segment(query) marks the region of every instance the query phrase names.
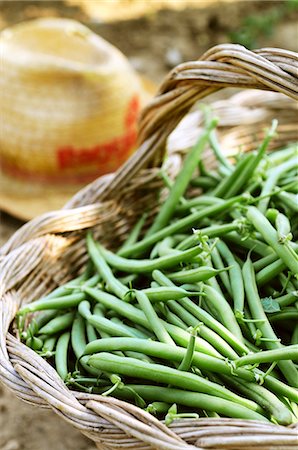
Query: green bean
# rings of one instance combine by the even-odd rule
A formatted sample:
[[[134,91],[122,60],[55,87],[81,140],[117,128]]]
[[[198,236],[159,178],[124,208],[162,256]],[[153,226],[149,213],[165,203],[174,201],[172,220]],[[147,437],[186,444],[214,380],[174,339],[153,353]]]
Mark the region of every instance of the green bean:
[[[178,250],[185,250],[189,248],[198,243],[198,236],[206,236],[210,239],[214,237],[218,237],[228,233],[239,229],[240,224],[240,220],[234,220],[232,223],[219,225],[218,224],[212,225],[208,227],[199,229],[194,231],[193,234],[189,236],[179,243],[176,248]]]
[[[221,149],[216,135],[216,131],[212,129],[209,135],[209,142],[213,151],[214,154],[217,160],[225,171],[227,175],[231,173],[232,172],[234,168],[225,156]]]
[[[288,321],[292,320],[297,322],[298,320],[298,310],[294,307],[287,307],[282,309],[282,310],[275,313],[270,314],[269,317],[270,322],[273,323],[281,321]]]
[[[132,337],[136,337],[124,327],[118,324],[116,324],[105,318],[95,314],[91,315],[90,306],[89,302],[85,301],[80,303],[78,310],[81,315],[95,328],[108,334],[117,336]],[[90,289],[92,288],[87,288]]]
[[[55,336],[50,336],[45,339],[43,344],[42,351],[42,352],[46,354],[48,353],[49,356],[52,356],[52,352],[54,351],[55,345],[57,341],[57,336],[53,335]]]
[[[41,299],[26,305],[18,311],[18,316],[33,312],[45,310],[59,310],[71,308],[76,306],[85,299],[85,294],[81,292],[80,293],[70,294],[64,296],[56,297],[58,298],[52,297],[49,299]]]
[[[277,125],[277,121],[273,119],[271,128],[267,132],[256,154],[243,168],[238,177],[234,179],[234,181],[229,187],[225,193],[223,198],[228,198],[233,196],[237,194],[241,189],[245,189],[245,186],[252,176],[260,163],[273,136],[274,136]]]
[[[216,333],[201,322],[186,310],[177,302],[172,301],[167,304],[187,325],[196,328],[197,334],[205,340],[215,348],[219,353],[228,358],[233,359],[238,358],[238,354],[229,346],[227,342],[223,339]]]
[[[218,274],[220,278],[223,285],[229,294],[230,295],[232,294],[231,290],[231,286],[229,277],[227,273],[227,270],[231,269],[231,267],[225,267],[222,259],[220,254],[218,250],[215,245],[212,251],[211,256],[212,262],[216,270],[220,270],[219,274]]]
[[[123,323],[118,317],[112,317],[110,320],[114,323],[119,324],[123,327],[127,329],[126,330],[136,337],[139,338],[143,339],[147,339],[148,338],[146,334],[145,334],[139,330],[128,325]]]
[[[132,358],[118,356],[104,352],[91,355],[88,360],[88,364],[93,368],[112,373],[116,373],[120,375],[130,376],[134,378],[139,378],[160,383],[164,383],[190,390],[203,393],[212,394],[227,400],[233,401],[254,411],[259,411],[259,406],[254,403],[235,394],[223,387],[191,373],[187,372],[183,372],[173,368],[159,364],[152,364]]]
[[[213,307],[215,307],[218,314],[223,325],[241,341],[243,341],[243,337],[239,326],[232,311],[230,306],[223,296],[220,293],[210,286],[204,285],[203,289],[206,295],[205,300],[207,303],[211,303]]]
[[[283,173],[289,170],[297,165],[297,161],[295,157],[274,168],[268,171],[268,175],[267,179],[263,185],[260,195],[262,198],[265,195],[270,193]],[[259,201],[258,205],[258,209],[264,214],[268,206],[270,198],[269,197],[263,198]]]
[[[169,221],[173,215],[177,204],[187,188],[194,171],[196,168],[199,160],[206,144],[207,144],[210,131],[216,126],[217,122],[216,120],[212,119],[203,132],[194,147],[188,153],[184,161],[183,166],[178,175],[174,184],[171,189],[167,199],[161,207],[152,225],[146,234],[147,237],[155,233],[164,227]]]
[[[277,260],[273,262],[266,267],[265,267],[256,274],[256,280],[259,287],[263,286],[273,279],[287,267],[281,259],[277,259]]]
[[[240,195],[225,201],[224,203],[217,205],[212,205],[206,208],[202,211],[199,211],[191,214],[186,217],[175,222],[167,226],[133,245],[128,249],[119,253],[122,257],[127,257],[133,254],[138,254],[147,251],[150,246],[163,238],[193,227],[195,227],[199,220],[205,217],[209,217],[214,215],[218,215],[225,212],[229,211],[229,208],[235,204],[244,202],[248,197],[244,195]]]
[[[150,302],[150,301],[144,291],[136,291],[136,297],[141,308],[145,315],[152,330],[158,339],[162,342],[170,344],[175,345],[174,341],[170,336],[157,315]]]
[[[124,351],[131,350],[136,350],[151,356],[180,363],[184,356],[187,349],[179,346],[175,346],[149,340],[129,338],[113,338],[109,339],[100,339],[88,344],[85,349],[85,354],[92,354],[104,351],[109,351],[120,350]],[[200,351],[195,350],[193,358],[193,365],[203,370],[209,370],[221,374],[231,375],[231,367],[222,359],[207,354]],[[279,395],[285,396],[294,401],[298,402],[298,392],[296,390],[269,375],[264,378],[264,384],[274,392]],[[233,370],[234,375],[242,378],[248,381],[255,381],[255,374],[253,371],[239,368]],[[259,370],[257,372],[262,376],[263,372]],[[184,346],[187,347],[188,343]]]
[[[241,340],[240,340],[232,333],[218,321],[205,311],[197,305],[192,302],[189,298],[184,298],[178,302],[196,318],[214,331],[236,350],[239,354],[246,354],[248,351],[246,347]],[[159,271],[153,271],[152,276],[159,284],[170,286],[174,284],[161,272]]]
[[[232,242],[230,243],[236,244],[237,247],[243,248],[258,254],[262,256],[262,257],[271,255],[273,254],[273,250],[267,245],[263,242],[257,239],[247,238],[244,239],[235,232],[231,232],[224,235],[223,235],[222,239],[225,241]]]
[[[291,340],[291,344],[293,345],[298,344],[298,324],[296,324],[294,328],[294,330],[292,334]]]
[[[290,425],[293,421],[291,412],[278,397],[273,394],[265,388],[254,383],[250,383],[234,377],[229,377],[222,375],[221,377],[225,383],[227,385],[233,388],[242,394],[254,401],[267,411],[271,415],[270,419],[274,422],[283,425]]]
[[[189,340],[189,333],[185,330],[164,321],[161,321],[168,332],[172,337],[176,343],[186,348],[188,344]],[[200,338],[201,337],[196,337],[195,344],[195,348],[196,350],[211,356],[218,358],[223,359],[223,356],[211,345],[205,340]]]
[[[297,194],[293,194],[288,192],[284,192],[282,191],[276,195],[279,200],[281,200],[282,204],[287,206],[293,213],[297,213],[298,211],[298,198]]]
[[[191,179],[190,184],[192,186],[200,188],[204,190],[205,191],[212,189],[214,189],[216,185],[217,185],[219,180],[214,180],[214,178],[209,176],[198,176],[198,177]]]
[[[85,356],[103,351],[110,351],[121,350],[125,352],[128,351],[138,351],[143,353],[143,354],[167,360],[176,362],[180,364],[187,352],[189,341],[188,342],[186,348],[178,346],[175,347],[171,345],[149,340],[134,338],[109,338],[104,339],[99,339],[88,344],[85,349]],[[195,350],[193,356],[193,365],[203,370],[213,370],[218,373],[231,374],[231,368],[225,362],[225,361],[214,356],[210,356],[205,353]],[[248,379],[253,380],[254,376],[252,372],[239,370],[234,373],[239,376],[248,376]],[[196,339],[191,338],[194,342],[194,349],[196,346]]]
[[[170,388],[157,386],[128,384],[124,388],[115,390],[115,394],[121,398],[131,399],[133,395],[131,389],[136,391],[141,397],[148,401],[154,401],[157,397],[160,401],[172,404],[175,403],[190,407],[193,409],[203,409],[209,411],[215,411],[221,414],[225,417],[231,417],[256,420],[268,422],[268,420],[262,415],[240,405],[225,399],[221,399],[213,395],[204,394],[180,389]]]
[[[77,313],[72,325],[71,334],[71,345],[73,350],[76,357],[79,361],[82,367],[89,373],[93,375],[97,375],[96,371],[86,364],[86,358],[80,358],[84,353],[85,348],[87,344],[86,337],[86,333],[85,322],[82,316]]]
[[[151,272],[156,269],[160,269],[172,267],[183,262],[191,261],[192,259],[202,251],[202,247],[198,246],[177,254],[172,254],[154,259],[153,260],[147,259],[143,260],[133,259],[127,259],[117,255],[107,250],[100,246],[100,250],[103,256],[110,265],[118,269],[125,272],[142,273],[147,272]]]
[[[29,336],[26,341],[26,346],[27,346],[36,351],[41,350],[43,346],[43,340],[38,337],[34,336]]]
[[[221,269],[215,269],[211,267],[205,266],[207,267],[202,267],[174,272],[168,275],[169,279],[181,284],[190,283],[195,283],[208,280],[210,278],[214,277],[224,271],[229,269],[225,267]],[[186,291],[184,295],[186,294],[190,295]]]
[[[167,322],[176,326],[184,330],[186,330],[189,328],[188,327],[179,316],[172,312],[167,306],[159,304],[160,305],[157,305],[159,310],[160,310]]]
[[[151,302],[167,302],[171,300],[178,300],[186,296],[186,295],[191,296],[195,295],[196,296],[204,293],[198,292],[189,292],[186,290],[176,286],[171,287],[159,286],[158,287],[154,287],[148,288],[143,289],[142,292],[145,293]]]
[[[244,287],[242,275],[242,271],[240,265],[236,260],[233,254],[228,247],[223,241],[219,240],[216,245],[220,253],[225,260],[229,266],[229,274],[231,289],[231,293],[233,300],[233,304],[234,312],[236,316],[241,317],[243,313],[244,305]]]
[[[142,326],[150,330],[152,330],[144,313],[134,306],[124,302],[113,296],[104,292],[91,288],[87,288],[86,291],[90,296],[107,307],[112,309],[122,316],[127,318],[134,323]],[[184,346],[187,346],[190,334],[162,320],[163,325],[175,341],[182,342]],[[206,353],[219,357],[222,356],[209,344],[202,339],[196,338],[196,348]],[[79,308],[83,307],[81,304]]]
[[[54,334],[59,333],[71,327],[75,314],[74,312],[69,312],[67,313],[56,317],[50,321],[39,330],[39,334],[51,335]]]
[[[291,225],[289,219],[283,214],[282,213],[278,213],[275,223],[279,242],[283,243],[284,241],[288,239],[288,240],[292,239],[291,229]]]
[[[264,240],[273,248],[276,253],[285,264],[294,274],[298,274],[298,257],[295,252],[291,251],[290,247],[287,246],[287,242],[280,244],[278,240],[277,232],[274,228],[266,218],[257,208],[251,206],[247,208],[247,215],[248,219],[252,222],[254,226],[261,234]]]
[[[174,246],[176,242],[175,238],[172,236],[170,236],[165,238],[158,244],[157,250],[158,256],[166,256],[170,254],[178,254],[182,253],[180,251],[175,249]]]
[[[217,197],[205,195],[201,195],[193,198],[185,201],[185,203],[176,206],[176,213],[180,214],[181,213],[187,212],[193,208],[197,208],[203,206],[203,207],[216,204],[221,204],[225,201]]]
[[[96,268],[103,279],[109,286],[115,294],[121,298],[124,298],[129,290],[126,286],[122,284],[119,280],[115,278],[112,271],[101,254],[99,250],[90,233],[87,233],[87,246],[89,254]]]
[[[56,347],[55,358],[55,367],[57,372],[62,379],[63,380],[65,380],[68,374],[67,359],[68,348],[70,339],[70,332],[64,332],[58,339]]]
[[[171,405],[169,403],[163,402],[154,401],[148,405],[146,409],[146,411],[150,413],[155,415],[166,414],[168,411]],[[126,390],[128,391],[127,388]]]
[[[297,301],[298,299],[298,290],[296,290],[282,296],[276,297],[273,299],[276,300],[281,308],[291,305]]]
[[[123,244],[118,251],[124,250],[136,242],[137,242],[138,238],[145,223],[147,218],[147,213],[144,213],[140,218],[135,224],[126,240]]]
[[[243,156],[243,157],[236,165],[232,173],[221,181],[213,191],[212,194],[217,197],[222,198],[224,197],[230,188],[236,181],[243,172],[244,168],[247,166],[254,160],[255,156],[255,155],[251,153]]]
[[[184,356],[181,362],[178,367],[178,370],[185,371],[189,371],[192,365],[195,347],[195,342],[196,332],[194,328],[193,327],[190,331],[190,337],[188,345]]]
[[[236,367],[240,367],[244,365],[265,363],[283,360],[293,360],[298,359],[298,345],[289,345],[289,346],[278,349],[259,352],[255,354],[246,355],[240,358],[235,361]]]
[[[253,319],[259,319],[258,327],[262,333],[262,337],[266,339],[264,342],[265,347],[270,350],[284,348],[280,343],[265,314],[262,305],[259,295],[256,283],[254,271],[250,258],[248,258],[243,267],[243,275],[246,294],[249,306]],[[295,387],[298,387],[298,373],[291,361],[280,361],[278,365],[286,380]]]
[[[86,325],[86,329],[87,337],[88,342],[91,342],[97,339],[97,335],[95,330],[93,326],[89,323],[87,321]]]

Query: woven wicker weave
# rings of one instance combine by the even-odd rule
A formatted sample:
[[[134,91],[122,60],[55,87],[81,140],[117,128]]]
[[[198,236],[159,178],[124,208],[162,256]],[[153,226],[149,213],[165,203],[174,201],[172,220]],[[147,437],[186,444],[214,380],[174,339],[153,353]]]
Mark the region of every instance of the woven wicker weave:
[[[173,178],[179,170],[185,150],[200,132],[201,113],[197,111],[190,114],[176,127],[195,102],[224,87],[237,87],[262,90],[242,92],[231,98],[213,103],[214,110],[220,118],[219,131],[221,140],[232,155],[240,144],[246,151],[255,147],[261,138],[264,124],[268,126],[273,116],[279,119],[279,139],[274,143],[277,147],[297,139],[297,111],[295,101],[298,97],[298,54],[278,49],[263,49],[252,52],[236,45],[221,45],[211,49],[198,61],[181,64],[166,77],[156,97],[143,113],[140,121],[139,149],[117,173],[100,178],[74,196],[62,210],[48,213],[24,225],[0,250],[0,379],[18,397],[27,402],[41,407],[50,408],[95,442],[100,450],[125,449],[145,450],[153,448],[169,450],[228,449],[259,449],[284,450],[297,448],[297,426],[287,427],[233,419],[188,419],[176,421],[169,427],[137,407],[115,399],[70,391],[48,363],[14,337],[13,320],[20,305],[37,298],[78,273],[86,263],[85,231],[92,226],[97,238],[110,248],[118,247],[145,206],[151,205],[151,221],[157,208],[157,191],[162,188],[158,173],[165,154],[165,143],[170,133],[175,129],[169,139],[169,156],[166,161],[166,169]],[[205,157],[209,165],[215,163],[207,150]]]

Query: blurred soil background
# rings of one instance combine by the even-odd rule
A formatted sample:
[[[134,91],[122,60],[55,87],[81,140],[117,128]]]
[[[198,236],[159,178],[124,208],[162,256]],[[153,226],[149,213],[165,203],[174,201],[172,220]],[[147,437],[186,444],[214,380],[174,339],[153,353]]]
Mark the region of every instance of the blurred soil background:
[[[73,18],[83,23],[120,49],[129,59],[134,68],[158,85],[171,68],[182,62],[196,59],[211,47],[217,44],[230,42],[242,44],[249,48],[270,47],[278,47],[298,51],[298,1],[277,1],[191,0],[114,0],[20,1],[0,1],[0,30],[10,25],[26,20],[41,17],[62,17]],[[95,448],[90,441],[53,413],[30,406],[16,399],[14,395],[0,386],[0,450],[90,450]],[[2,212],[0,219],[0,246],[4,243],[23,223]]]

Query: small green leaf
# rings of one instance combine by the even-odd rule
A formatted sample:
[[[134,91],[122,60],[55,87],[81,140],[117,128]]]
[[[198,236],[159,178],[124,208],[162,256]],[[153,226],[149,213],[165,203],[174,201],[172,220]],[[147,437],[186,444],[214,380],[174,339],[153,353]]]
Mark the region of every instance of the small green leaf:
[[[271,297],[266,297],[262,299],[261,298],[262,305],[265,313],[274,313],[280,311],[280,306],[278,302],[274,299]]]

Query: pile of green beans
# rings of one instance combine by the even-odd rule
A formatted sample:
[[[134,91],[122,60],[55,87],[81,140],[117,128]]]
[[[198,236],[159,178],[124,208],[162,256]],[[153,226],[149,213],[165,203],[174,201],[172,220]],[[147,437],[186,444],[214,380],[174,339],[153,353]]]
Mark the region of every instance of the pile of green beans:
[[[211,120],[195,146],[191,149],[175,182],[170,182],[166,174],[160,173],[169,193],[151,226],[147,226],[147,212],[139,218],[123,245],[115,252],[95,241],[91,231],[87,232],[86,240],[89,262],[81,274],[44,297],[22,307],[17,316],[20,337],[26,344],[51,363],[68,386],[75,390],[114,396],[135,404],[169,423],[177,417],[230,417],[266,421],[287,425],[298,422],[298,148],[293,145],[272,153],[267,153],[267,147],[275,132],[275,121],[257,151],[247,154],[239,154],[233,164],[226,159],[215,137],[216,120]],[[218,161],[218,171],[206,170],[201,155],[208,140]]]

